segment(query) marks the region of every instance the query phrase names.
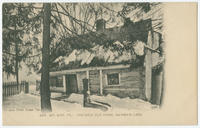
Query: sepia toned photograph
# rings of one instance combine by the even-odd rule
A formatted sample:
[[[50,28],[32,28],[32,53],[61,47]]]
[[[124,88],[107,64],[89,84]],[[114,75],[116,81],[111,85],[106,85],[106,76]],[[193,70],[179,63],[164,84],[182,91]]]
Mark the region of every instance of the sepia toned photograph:
[[[143,118],[146,113],[151,113],[162,111],[167,98],[166,91],[167,82],[165,73],[167,69],[165,67],[167,51],[166,50],[167,43],[166,39],[164,12],[165,4],[160,2],[144,2],[140,3],[134,2],[124,3],[119,3],[2,3],[2,107],[2,121],[4,125],[106,125],[115,125],[121,123],[116,120],[127,120],[121,124],[133,125],[132,120]],[[141,125],[146,124],[138,121],[135,123]],[[103,119],[105,121],[98,121]],[[111,119],[118,118],[115,120]]]

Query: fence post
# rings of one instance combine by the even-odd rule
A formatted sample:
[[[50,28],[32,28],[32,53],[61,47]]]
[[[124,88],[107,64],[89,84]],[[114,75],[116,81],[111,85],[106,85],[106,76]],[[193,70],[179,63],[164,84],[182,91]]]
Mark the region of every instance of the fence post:
[[[18,88],[16,84],[15,89],[15,95],[18,94]]]
[[[12,83],[7,86],[8,92],[8,96],[10,96],[10,87],[13,86],[13,83]]]
[[[10,84],[7,84],[6,87],[6,98],[8,95],[8,85]]]
[[[8,96],[10,96],[10,88],[12,85],[12,84],[7,86],[9,87],[7,88],[8,90]]]
[[[15,95],[17,90],[17,86],[14,86],[14,95]]]
[[[12,87],[14,86],[14,82],[12,85],[9,85],[9,91],[10,95],[9,93],[10,97],[12,94]]]
[[[20,91],[23,91],[25,94],[25,82],[24,80],[21,86],[22,90]]]
[[[9,87],[9,91],[10,95],[9,93],[10,97],[12,94],[12,86]]]
[[[7,84],[5,82],[4,84],[4,94],[5,92],[4,96],[6,97],[6,88]]]
[[[15,89],[15,86],[12,86],[12,95],[15,95],[15,91],[14,93]]]
[[[20,94],[23,90],[23,84],[24,82],[22,80],[21,85],[19,82],[20,90]]]
[[[5,82],[5,98],[7,95],[7,84]]]

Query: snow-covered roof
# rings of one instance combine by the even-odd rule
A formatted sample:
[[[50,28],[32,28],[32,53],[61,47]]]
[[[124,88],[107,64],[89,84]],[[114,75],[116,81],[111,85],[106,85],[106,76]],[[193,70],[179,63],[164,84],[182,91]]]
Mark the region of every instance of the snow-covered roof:
[[[144,20],[136,22],[132,22],[132,21],[127,25],[106,29],[102,32],[92,33],[92,32],[76,37],[68,38],[64,40],[62,49],[63,49],[66,44],[70,44],[72,51],[64,55],[58,55],[58,57],[53,61],[55,62],[53,63],[60,64],[55,67],[52,67],[53,71],[58,70],[78,68],[86,66],[101,66],[113,64],[121,64],[125,63],[126,64],[132,62],[130,61],[136,58],[135,52],[136,53],[141,57],[144,53],[144,46],[146,43],[149,29],[151,28],[151,19],[146,19],[148,20]],[[125,44],[129,43],[133,45],[129,45],[134,49],[134,53],[130,47],[127,51],[124,47],[124,43]],[[80,40],[89,41],[89,43],[80,42]],[[114,49],[114,47],[118,47],[118,50]],[[159,58],[158,54],[155,58]],[[156,64],[158,62],[155,62],[155,66]]]
[[[95,58],[101,60],[106,63],[119,63],[131,60],[133,57],[130,50],[118,51],[112,49],[114,48],[110,47],[106,48],[101,45],[96,45],[90,50],[83,49],[79,50],[76,49],[71,52],[72,53],[68,55],[70,56],[61,56],[54,61],[56,64],[56,62],[60,64],[58,65],[67,65],[71,62],[75,62],[76,61],[80,62],[80,66],[85,65],[89,65],[91,64],[93,59]],[[123,47],[123,45],[118,41],[117,41],[113,44],[120,46],[118,47]],[[101,65],[103,65],[102,63]]]

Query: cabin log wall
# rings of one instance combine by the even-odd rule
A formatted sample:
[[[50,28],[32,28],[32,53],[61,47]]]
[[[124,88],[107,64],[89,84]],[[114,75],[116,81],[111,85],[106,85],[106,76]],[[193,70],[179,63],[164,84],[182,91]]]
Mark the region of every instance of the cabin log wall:
[[[106,69],[102,70],[102,93],[105,94],[112,94],[121,97],[126,97],[128,96],[132,98],[139,98],[144,97],[144,90],[145,80],[144,69],[140,68],[134,69],[127,68],[124,68],[120,69]],[[91,94],[94,94],[101,95],[100,86],[100,70],[90,70],[89,72],[88,70],[89,76],[87,76],[87,71],[76,72],[75,74],[77,75],[78,93],[82,93],[83,91],[83,84],[82,80],[88,77],[89,77],[89,82],[90,90]],[[107,74],[111,74],[113,73],[119,73],[119,84],[117,85],[108,85],[107,82]],[[65,91],[60,88],[59,90],[62,92]],[[53,90],[57,90],[59,89],[55,89]]]

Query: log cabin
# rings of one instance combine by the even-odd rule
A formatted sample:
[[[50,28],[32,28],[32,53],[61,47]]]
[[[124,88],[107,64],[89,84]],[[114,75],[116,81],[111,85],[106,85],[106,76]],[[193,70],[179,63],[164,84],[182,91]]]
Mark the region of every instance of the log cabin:
[[[57,55],[57,58],[53,61],[58,65],[51,68],[50,77],[50,90],[52,91],[61,92],[65,94],[76,93],[83,93],[83,84],[82,80],[86,78],[89,80],[89,89],[91,94],[103,95],[110,94],[120,97],[124,97],[137,98],[149,100],[151,99],[152,67],[158,64],[161,59],[158,53],[154,52],[160,47],[162,35],[152,29],[152,19],[142,20],[137,22],[133,22],[129,19],[126,19],[123,26],[111,28],[106,28],[105,20],[101,19],[96,22],[96,32],[90,32],[84,35],[80,35],[80,37],[73,37],[64,41],[70,43],[73,45],[78,45],[77,41],[78,42],[85,37],[94,45],[88,46],[83,47],[78,49],[75,49],[66,55]],[[131,46],[134,50],[133,45],[136,42],[141,42],[150,49],[143,49],[144,54],[138,55],[130,48],[126,50],[125,46],[130,47]],[[90,50],[86,49],[90,46]]]
[[[150,101],[157,92],[154,88],[154,74],[156,77],[155,67],[159,67],[160,63],[162,65],[164,61],[164,57],[161,57],[159,52],[157,50],[161,52],[163,47],[162,33],[163,31],[162,23],[163,19],[162,4],[156,4],[148,13],[142,13],[138,15],[130,14],[129,18],[125,19],[123,25],[109,28],[106,28],[106,22],[102,19],[96,20],[96,32],[90,32],[77,36],[64,39],[56,52],[52,56],[54,64],[51,66],[50,81],[51,91],[56,91],[64,93],[82,93],[83,89],[83,84],[82,79],[87,78],[89,81],[89,89],[92,94],[102,95],[111,94],[121,97],[140,98]],[[136,51],[130,49],[130,47],[138,41],[144,43],[146,47],[145,46],[141,55],[135,55]],[[160,93],[162,87],[157,88]],[[67,50],[69,54],[65,54]]]

